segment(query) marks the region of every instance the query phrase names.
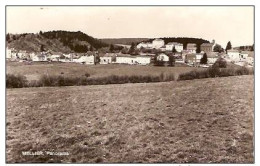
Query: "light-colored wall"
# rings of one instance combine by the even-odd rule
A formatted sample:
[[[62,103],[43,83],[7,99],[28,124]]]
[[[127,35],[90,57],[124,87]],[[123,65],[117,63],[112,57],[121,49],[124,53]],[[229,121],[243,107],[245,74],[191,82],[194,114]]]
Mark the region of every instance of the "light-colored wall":
[[[112,63],[112,57],[100,57],[100,64],[108,64]]]

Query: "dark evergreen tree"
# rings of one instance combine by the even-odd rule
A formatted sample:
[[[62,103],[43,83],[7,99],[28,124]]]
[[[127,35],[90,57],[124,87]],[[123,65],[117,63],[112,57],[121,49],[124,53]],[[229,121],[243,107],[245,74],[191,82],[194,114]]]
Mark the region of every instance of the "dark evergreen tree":
[[[196,46],[196,53],[200,53],[201,51],[200,46],[201,45],[197,43]]]
[[[208,60],[207,58],[207,54],[205,53],[204,52],[203,56],[200,61],[200,64],[207,64]]]
[[[41,44],[40,48],[40,52],[42,52],[46,49],[44,49],[44,45]]]
[[[232,49],[232,46],[230,40],[227,44],[225,51],[226,49],[226,51]]]
[[[113,44],[110,44],[109,52],[110,50],[111,54],[114,50],[114,48]]]
[[[172,52],[175,53],[177,52],[175,46],[173,46]]]
[[[169,55],[169,66],[175,66],[175,59],[173,55]]]
[[[131,44],[130,50],[129,48],[128,52],[129,54],[133,54],[135,50],[135,45],[133,41]]]

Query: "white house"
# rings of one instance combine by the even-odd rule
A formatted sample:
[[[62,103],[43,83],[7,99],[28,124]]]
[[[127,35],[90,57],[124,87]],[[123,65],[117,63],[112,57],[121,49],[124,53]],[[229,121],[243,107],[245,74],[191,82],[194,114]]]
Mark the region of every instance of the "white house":
[[[227,54],[229,59],[234,62],[239,62],[240,60],[240,54],[238,50],[236,50],[230,49],[232,50],[227,50]]]
[[[165,42],[164,44],[164,40],[160,39],[156,39],[152,41],[152,47],[157,49],[163,46],[164,46]]]
[[[6,50],[6,57],[7,59],[11,59],[12,57],[12,50],[7,47]]]
[[[60,60],[60,56],[62,55],[52,55],[48,58],[52,61],[59,61]]]
[[[116,63],[123,64],[134,64],[134,59],[136,59],[132,56],[128,54],[120,54],[122,55],[118,55],[116,58]]]
[[[183,44],[175,42],[171,42],[167,44],[166,45],[166,50],[168,51],[172,51],[175,46],[175,50],[178,52],[182,52],[183,48]]]
[[[138,44],[137,47],[139,49],[143,47],[143,48],[147,48],[148,46],[148,44],[144,42],[142,42]]]
[[[169,56],[163,53],[162,53],[157,56],[157,60],[160,61],[168,62],[169,60]]]
[[[128,54],[121,54],[123,55],[118,55],[116,58],[116,63],[123,64],[131,64],[131,65],[135,64],[142,65],[146,65],[150,64],[151,60],[151,57],[147,56],[132,56]]]
[[[246,61],[248,64],[253,66],[254,64],[254,58],[252,57],[248,57],[247,56]]]
[[[77,59],[72,59],[75,61],[73,62],[79,63],[92,65],[95,64],[95,56],[93,55],[89,55],[91,56],[81,56],[81,57]]]
[[[214,64],[217,60],[219,57],[217,52],[208,52],[207,55],[208,64]]]
[[[109,64],[113,62],[117,55],[118,54],[110,53],[106,53],[106,54],[100,57],[100,64]]]
[[[186,49],[189,53],[196,53],[196,51],[197,47],[195,43],[188,43]]]
[[[200,63],[201,59],[202,59],[203,55],[202,53],[198,53],[194,56],[196,56],[196,63]]]
[[[47,57],[43,54],[38,54],[40,55],[36,55],[32,57],[32,61],[37,61],[35,62],[39,61],[37,62],[43,61],[47,61]]]
[[[135,61],[136,64],[145,65],[147,65],[151,63],[151,57],[147,56],[136,56]]]
[[[22,50],[21,50],[16,54],[18,58],[22,59],[23,58],[27,58],[28,57],[28,53],[26,51]]]

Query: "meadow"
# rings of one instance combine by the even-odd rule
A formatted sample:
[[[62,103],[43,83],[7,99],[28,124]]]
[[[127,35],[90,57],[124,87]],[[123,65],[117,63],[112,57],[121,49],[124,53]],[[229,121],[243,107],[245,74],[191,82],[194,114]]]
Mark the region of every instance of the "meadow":
[[[241,76],[210,78],[182,81],[150,83],[84,86],[76,87],[48,87],[7,89],[6,122],[6,155],[8,163],[48,162],[55,163],[163,163],[254,163],[254,75],[249,75]],[[33,156],[22,156],[23,151],[40,151],[69,152],[68,156],[47,155]],[[81,70],[73,70],[69,67],[64,66],[55,70],[37,65],[39,73],[50,71],[58,74],[62,71],[78,75]],[[86,68],[88,72],[97,76],[104,73],[96,70],[99,66],[83,67],[79,69]],[[137,66],[143,69],[137,73],[151,72],[148,66]],[[156,68],[155,72],[161,73],[157,70],[170,70],[174,68]],[[32,65],[20,72],[35,73],[29,69]],[[110,70],[121,72],[116,66],[111,66]]]

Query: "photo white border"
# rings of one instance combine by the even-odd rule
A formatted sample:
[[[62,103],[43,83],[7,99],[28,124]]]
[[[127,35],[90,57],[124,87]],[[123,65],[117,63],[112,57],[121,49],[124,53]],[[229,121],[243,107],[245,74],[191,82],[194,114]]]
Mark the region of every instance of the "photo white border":
[[[259,77],[257,76],[259,71],[259,67],[257,66],[259,63],[259,59],[257,54],[259,49],[259,45],[257,41],[258,31],[256,31],[260,29],[259,24],[259,18],[260,14],[258,8],[260,8],[260,0],[210,0],[183,0],[179,1],[175,0],[133,0],[129,1],[123,0],[69,0],[0,0],[0,18],[1,22],[0,35],[1,42],[0,43],[1,52],[0,61],[0,74],[1,78],[0,85],[1,96],[0,105],[1,106],[0,113],[0,131],[1,135],[0,140],[1,141],[0,148],[0,164],[2,165],[6,164],[5,148],[5,102],[5,39],[5,6],[8,5],[190,5],[251,5],[255,5],[255,163],[252,165],[260,165],[260,160],[257,155],[259,151],[259,145],[257,141],[259,137],[259,124],[259,104],[257,101],[259,93],[259,87],[257,86],[259,82]],[[175,165],[192,165],[190,164],[172,164]],[[208,164],[191,164],[194,165],[210,165]],[[43,165],[41,164],[32,164],[35,165]],[[251,165],[253,164],[242,164],[245,165]],[[115,165],[122,165],[120,164],[112,164]],[[231,165],[238,165],[236,164],[228,164]],[[108,165],[106,164],[99,164],[102,165]],[[72,165],[78,165],[77,163]],[[141,165],[147,165],[146,163]],[[10,165],[15,165],[13,164],[7,164]]]

